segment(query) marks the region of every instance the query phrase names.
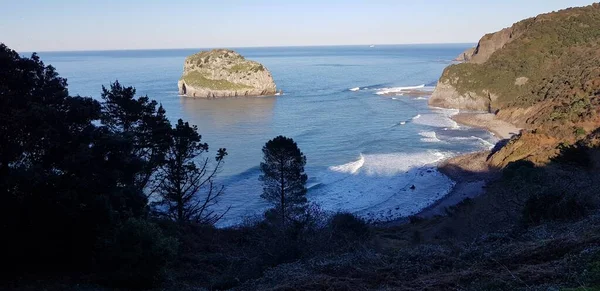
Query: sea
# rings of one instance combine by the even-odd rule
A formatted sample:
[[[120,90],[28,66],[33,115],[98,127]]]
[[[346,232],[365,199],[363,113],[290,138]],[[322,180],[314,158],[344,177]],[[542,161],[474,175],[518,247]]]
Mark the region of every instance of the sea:
[[[284,90],[281,96],[213,99],[196,99],[178,95],[177,82],[182,73],[184,58],[203,49],[135,50],[105,51],[46,52],[38,53],[44,62],[55,67],[61,76],[67,78],[70,94],[100,98],[101,88],[117,80],[124,85],[136,87],[138,96],[146,95],[163,105],[171,122],[182,119],[197,126],[204,142],[208,142],[210,150],[206,157],[215,156],[217,148],[226,148],[228,153],[223,167],[215,181],[226,189],[214,210],[221,212],[229,209],[217,226],[223,227],[234,226],[250,218],[260,216],[270,205],[260,197],[263,188],[259,179],[263,145],[270,139],[282,135],[293,138],[307,158],[308,200],[327,212],[351,212],[373,222],[389,221],[414,214],[445,196],[456,183],[436,170],[437,163],[450,157],[491,147],[497,140],[488,131],[462,126],[449,119],[457,110],[428,107],[428,95],[413,96],[399,93],[405,87],[431,92],[443,70],[458,54],[474,44],[426,45],[404,45],[232,48],[247,58],[261,63],[270,70],[278,88]]]

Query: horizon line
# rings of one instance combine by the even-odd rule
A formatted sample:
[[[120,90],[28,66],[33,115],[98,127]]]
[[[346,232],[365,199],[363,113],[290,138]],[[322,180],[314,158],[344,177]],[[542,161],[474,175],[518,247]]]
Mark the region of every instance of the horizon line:
[[[477,42],[447,42],[437,43],[434,42],[430,43],[381,43],[345,44],[333,44],[311,45],[283,45],[261,46],[219,46],[197,47],[159,48],[140,48],[100,49],[86,49],[64,50],[37,50],[21,51],[18,53],[48,53],[71,52],[97,52],[120,51],[148,51],[155,50],[153,51],[166,50],[180,50],[203,49],[210,49],[231,48],[235,49],[256,48],[287,48],[310,47],[331,47],[354,46],[371,46],[369,45],[379,46],[424,45],[462,45],[460,44],[470,45],[477,44]]]

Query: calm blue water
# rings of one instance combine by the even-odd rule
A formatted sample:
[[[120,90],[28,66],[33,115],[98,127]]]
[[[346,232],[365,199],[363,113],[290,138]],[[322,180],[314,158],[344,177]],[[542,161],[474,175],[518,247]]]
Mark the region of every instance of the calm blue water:
[[[453,182],[435,170],[435,162],[450,156],[489,147],[494,138],[485,131],[460,127],[448,118],[455,111],[428,108],[426,96],[385,96],[377,94],[399,87],[425,85],[424,90],[432,90],[444,67],[450,64],[452,59],[470,45],[460,45],[429,45],[313,47],[243,48],[235,49],[247,58],[261,62],[271,71],[278,87],[284,91],[284,96],[257,98],[237,98],[213,100],[194,99],[178,96],[177,82],[181,74],[185,57],[200,50],[196,49],[39,53],[43,61],[56,67],[60,75],[68,79],[70,94],[100,98],[101,86],[117,79],[123,84],[137,87],[138,95],[147,95],[163,104],[172,122],[180,118],[197,125],[204,139],[212,148],[212,155],[219,146],[227,148],[229,155],[219,179],[227,188],[218,208],[232,207],[220,225],[229,225],[239,221],[241,217],[258,213],[267,206],[259,197],[261,191],[258,166],[262,158],[261,148],[266,141],[278,135],[293,137],[309,160],[306,169],[309,176],[309,199],[329,210],[348,210],[369,218],[383,220],[411,214],[440,198],[451,189]]]

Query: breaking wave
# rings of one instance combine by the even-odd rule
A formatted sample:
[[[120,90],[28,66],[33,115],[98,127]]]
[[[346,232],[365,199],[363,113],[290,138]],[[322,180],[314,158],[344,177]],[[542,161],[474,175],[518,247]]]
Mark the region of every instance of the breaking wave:
[[[425,88],[425,84],[421,84],[423,85],[414,86],[402,87],[382,88],[377,90],[376,94],[381,95],[392,93],[397,93],[408,90],[421,89]]]
[[[424,131],[419,133],[419,135],[423,138],[419,139],[423,142],[430,142],[428,143],[436,142],[440,142],[441,140],[439,139],[434,131]]]
[[[415,153],[361,154],[357,160],[328,168],[325,172],[318,175],[319,187],[313,187],[309,193],[310,200],[318,203],[324,209],[331,211],[348,211],[372,221],[385,221],[414,214],[446,195],[454,185],[454,181],[437,171],[436,164],[451,155],[448,153],[432,150]]]

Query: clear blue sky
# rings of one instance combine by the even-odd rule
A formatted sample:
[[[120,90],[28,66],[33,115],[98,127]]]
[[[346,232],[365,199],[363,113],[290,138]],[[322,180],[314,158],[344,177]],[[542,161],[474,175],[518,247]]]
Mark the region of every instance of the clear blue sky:
[[[589,5],[593,1],[571,0],[409,0],[372,0],[368,1],[350,0],[255,0],[170,0],[0,0],[0,41],[18,51],[87,50],[162,48],[186,48],[311,45],[442,43],[466,43],[475,42],[485,33],[496,31],[519,20],[539,14],[568,7]]]

